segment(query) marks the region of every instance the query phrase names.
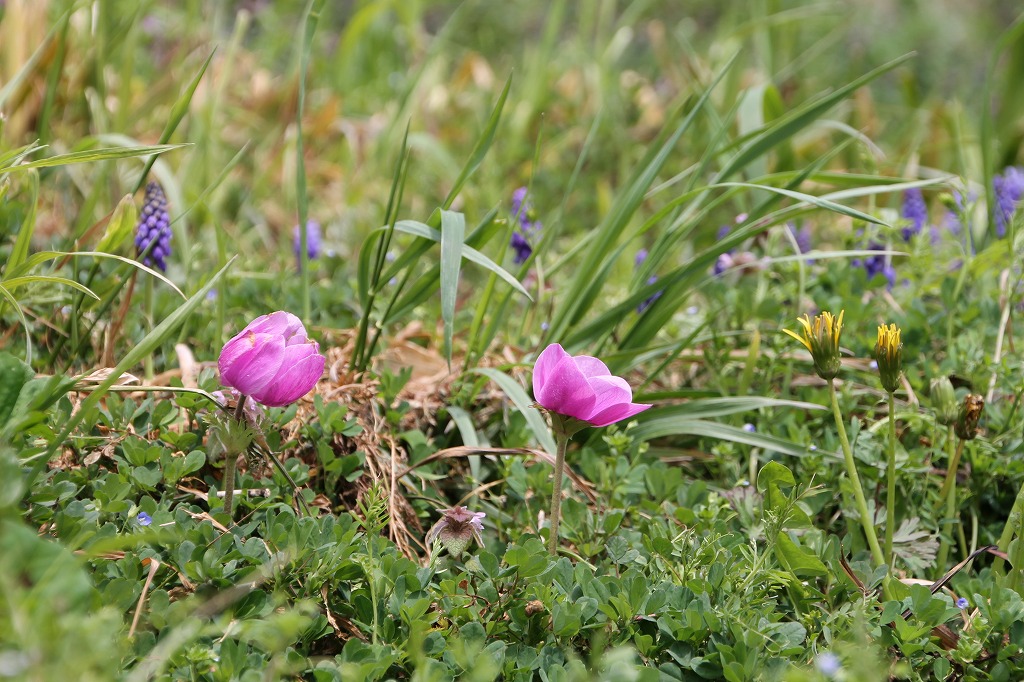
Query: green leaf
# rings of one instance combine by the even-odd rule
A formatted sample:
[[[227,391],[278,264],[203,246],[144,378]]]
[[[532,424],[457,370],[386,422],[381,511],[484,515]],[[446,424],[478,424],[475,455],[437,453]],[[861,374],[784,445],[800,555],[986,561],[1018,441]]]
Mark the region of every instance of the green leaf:
[[[528,299],[532,301],[532,297],[517,279],[486,256],[470,246],[463,244],[461,250],[461,256],[466,259],[481,266],[494,273]],[[436,242],[441,242],[441,233],[425,224],[415,221],[403,220],[395,223],[394,230]],[[378,232],[389,228],[385,227],[377,228]]]
[[[34,373],[28,365],[9,353],[0,353],[0,433],[4,433],[5,428],[13,413],[16,404],[23,388],[33,377]]]
[[[829,572],[824,564],[813,551],[796,543],[786,532],[781,532],[776,536],[775,552],[778,559],[786,568],[799,577],[810,577],[827,576]]]
[[[68,153],[18,165],[5,170],[5,172],[18,172],[36,168],[40,168],[99,161],[138,157],[139,156],[155,156],[172,150],[190,146],[190,144],[177,144],[169,145],[162,144],[150,146],[105,148]]]
[[[484,129],[468,159],[454,183],[442,206],[444,209],[448,209],[461,190],[467,180],[479,166],[491,145],[511,86],[512,78],[510,74]]]
[[[22,263],[28,258],[32,236],[35,228],[39,186],[39,174],[34,171],[29,174],[29,195],[28,200],[29,210],[20,227],[5,269],[6,277],[10,275]]]
[[[112,253],[118,250],[125,241],[130,238],[134,231],[138,222],[138,210],[131,194],[126,194],[117,205],[108,223],[105,231],[96,248],[97,251]]]
[[[472,368],[469,372],[480,374],[494,381],[506,394],[516,407],[524,416],[530,429],[546,452],[553,455],[556,451],[555,442],[544,419],[539,411],[531,406],[533,402],[528,396],[520,384],[508,375],[494,368]]]
[[[451,363],[455,311],[465,232],[465,220],[462,213],[441,210],[441,261],[440,284],[442,318],[444,326],[444,353],[450,371]]]

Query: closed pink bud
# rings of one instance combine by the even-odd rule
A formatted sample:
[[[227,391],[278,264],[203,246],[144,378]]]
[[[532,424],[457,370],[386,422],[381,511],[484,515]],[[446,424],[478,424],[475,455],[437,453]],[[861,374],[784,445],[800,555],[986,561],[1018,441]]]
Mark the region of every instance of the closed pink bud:
[[[538,403],[549,411],[586,422],[593,426],[605,426],[631,417],[651,407],[647,404],[632,403],[632,389],[624,379],[612,375],[606,365],[597,358],[589,356],[571,356],[558,344],[551,344],[541,353],[536,362],[533,377],[534,396]]]
[[[298,400],[314,387],[322,375],[326,359],[320,354],[318,344],[307,337],[305,328],[297,317],[285,311],[278,311],[255,319],[236,336],[227,342],[221,352],[218,364],[222,383],[267,406],[283,406]]]

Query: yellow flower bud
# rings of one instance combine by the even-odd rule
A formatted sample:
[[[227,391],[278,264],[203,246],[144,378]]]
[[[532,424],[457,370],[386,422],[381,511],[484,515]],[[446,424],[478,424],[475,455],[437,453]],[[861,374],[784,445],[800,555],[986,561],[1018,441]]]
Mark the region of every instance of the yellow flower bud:
[[[874,354],[883,388],[889,393],[894,393],[899,386],[899,381],[902,368],[902,354],[901,331],[895,324],[879,326]]]
[[[803,328],[800,335],[788,330],[783,331],[801,343],[811,353],[816,373],[822,378],[829,381],[837,376],[841,368],[840,346],[839,346],[844,314],[842,310],[837,318],[827,311],[815,316],[813,323],[807,314],[797,320]]]

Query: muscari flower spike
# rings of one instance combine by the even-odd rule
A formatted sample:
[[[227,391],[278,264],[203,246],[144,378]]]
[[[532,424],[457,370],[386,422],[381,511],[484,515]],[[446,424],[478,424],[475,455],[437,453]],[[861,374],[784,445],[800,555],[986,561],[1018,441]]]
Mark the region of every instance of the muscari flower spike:
[[[901,217],[910,223],[902,229],[903,240],[909,242],[913,236],[921,232],[928,220],[928,209],[921,190],[917,188],[911,188],[904,192],[901,210]]]
[[[519,187],[513,193],[511,203],[512,214],[519,225],[517,230],[513,232],[510,243],[515,252],[514,261],[516,265],[525,263],[532,253],[531,239],[542,229],[542,223],[536,219],[536,214],[532,202],[527,199],[527,187]]]
[[[996,206],[994,213],[996,233],[999,238],[1005,236],[1007,227],[1014,215],[1024,194],[1024,168],[1016,167],[1007,167],[1001,175],[996,175],[993,179],[993,188]]]
[[[879,327],[874,351],[874,355],[883,388],[889,393],[894,393],[899,386],[899,381],[902,368],[902,352],[901,331],[895,324],[891,324],[887,327],[884,325]]]
[[[171,253],[170,243],[172,235],[166,197],[160,185],[155,182],[148,182],[146,189],[143,207],[136,231],[135,244],[138,255],[143,255],[143,265],[154,267],[166,272],[166,259]]]
[[[801,343],[811,353],[816,373],[823,379],[830,381],[837,376],[841,368],[840,341],[843,319],[845,311],[841,311],[838,317],[834,316],[830,312],[826,311],[814,317],[813,323],[807,314],[797,320],[803,328],[801,335],[788,330],[782,330]]]

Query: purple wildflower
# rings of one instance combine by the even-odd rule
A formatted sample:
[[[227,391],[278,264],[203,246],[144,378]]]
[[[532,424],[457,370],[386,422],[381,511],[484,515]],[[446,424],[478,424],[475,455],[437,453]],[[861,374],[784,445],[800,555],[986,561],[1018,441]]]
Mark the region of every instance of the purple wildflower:
[[[993,179],[993,187],[996,205],[994,213],[997,237],[1005,236],[1007,226],[1012,219],[1024,194],[1024,169],[1017,167],[1007,167],[1002,175],[996,175]]]
[[[742,430],[749,433],[753,433],[756,432],[756,426],[751,423],[746,423],[742,426]]]
[[[321,226],[316,220],[308,220],[306,224],[306,251],[309,261],[318,258],[321,252],[322,240]],[[296,258],[297,266],[301,271],[302,256],[301,251],[301,233],[299,225],[295,225],[293,229],[293,252]]]
[[[171,253],[170,243],[172,235],[166,197],[160,185],[155,182],[148,182],[146,189],[143,207],[136,231],[135,244],[138,255],[143,255],[143,265],[154,267],[166,272],[166,259]]]
[[[962,597],[956,600],[955,604],[957,608],[964,609],[968,608],[969,602],[966,598]]]
[[[863,267],[867,275],[868,282],[880,274],[883,275],[887,282],[887,289],[891,290],[895,284],[896,280],[896,273],[895,269],[890,262],[886,262],[886,257],[882,254],[875,254],[862,259],[852,259],[851,264],[855,267]],[[884,250],[886,246],[877,242],[872,242],[866,247],[870,250]]]
[[[808,225],[804,225],[798,230],[794,231],[795,240],[798,248],[801,254],[807,253],[813,249],[811,230]]]
[[[913,236],[921,232],[928,219],[928,209],[921,190],[917,188],[911,188],[904,192],[900,216],[910,223],[901,230],[904,241],[910,241]]]
[[[513,192],[511,203],[512,215],[518,223],[518,229],[512,233],[511,245],[515,252],[514,260],[515,264],[522,264],[529,258],[532,252],[531,238],[542,229],[542,223],[536,219],[536,214],[532,203],[527,197],[527,187],[520,187]]]
[[[141,526],[150,526],[153,520],[152,517],[145,512],[139,512],[136,518],[136,522]]]
[[[469,545],[470,540],[475,539],[479,545],[483,544],[480,533],[483,529],[483,520],[487,514],[480,512],[471,512],[467,507],[459,506],[444,511],[441,519],[429,530],[425,539],[425,543],[429,549],[435,540],[439,540],[452,556],[459,558]]]

